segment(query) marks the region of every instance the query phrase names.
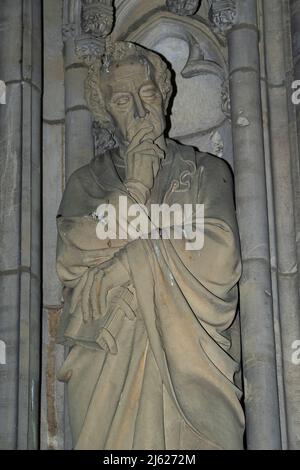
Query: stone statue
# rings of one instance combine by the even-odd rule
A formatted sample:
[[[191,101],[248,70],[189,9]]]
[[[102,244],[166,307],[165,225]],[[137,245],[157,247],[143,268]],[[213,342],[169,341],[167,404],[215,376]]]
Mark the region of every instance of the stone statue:
[[[167,64],[156,54],[132,43],[119,42],[111,45],[102,63],[91,67],[86,86],[87,101],[103,134],[99,140],[102,151],[87,165],[76,171],[68,181],[58,214],[57,270],[64,287],[64,310],[60,324],[59,341],[72,347],[59,373],[59,379],[67,383],[68,401],[74,449],[243,449],[244,416],[240,401],[241,395],[239,353],[239,330],[236,315],[238,292],[237,285],[241,271],[239,240],[233,198],[233,186],[231,172],[223,160],[165,138],[166,116],[172,89]],[[187,249],[185,234],[180,238],[174,221],[169,224],[169,237],[163,236],[166,227],[162,223],[147,234],[142,229],[139,236],[110,236],[106,238],[98,235],[107,224],[108,215],[98,210],[100,206],[115,208],[116,222],[123,229],[135,219],[129,211],[137,205],[143,211],[163,203],[165,207],[204,204],[204,245],[198,250]],[[128,219],[120,211],[121,197],[126,199]],[[191,226],[197,224],[192,213]]]

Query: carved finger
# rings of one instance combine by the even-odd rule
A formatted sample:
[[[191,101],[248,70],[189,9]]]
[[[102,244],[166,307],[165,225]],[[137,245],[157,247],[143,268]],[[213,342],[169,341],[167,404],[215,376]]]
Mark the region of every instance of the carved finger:
[[[107,312],[107,297],[109,290],[109,286],[107,277],[104,274],[100,287],[100,294],[99,296],[100,312],[103,317]]]
[[[135,165],[135,167],[139,164],[144,168],[145,163],[144,159],[146,158],[157,159],[158,161],[158,157],[156,153],[150,149],[146,150],[142,151],[144,152],[139,153],[139,157],[141,157],[142,158],[138,159]]]
[[[158,172],[160,167],[160,163],[157,159],[153,159],[152,164],[152,169],[154,177],[156,176]]]
[[[86,323],[91,317],[90,306],[90,292],[94,279],[94,278],[96,271],[93,269],[89,271],[87,279],[84,287],[82,293],[81,303],[82,307],[83,319]]]
[[[135,136],[133,138],[128,148],[127,154],[133,151],[136,147],[140,145],[147,135],[150,135],[153,131],[153,126],[148,126],[139,130]]]
[[[101,315],[100,314],[100,307],[99,303],[100,293],[100,288],[103,275],[103,274],[102,270],[95,276],[93,284],[91,288],[91,292],[90,294],[92,313],[93,319],[99,319]]]
[[[87,279],[88,273],[88,271],[86,271],[83,275],[76,287],[73,290],[73,292],[70,307],[70,314],[73,314],[77,306],[80,301],[82,293],[82,289],[83,289]]]
[[[152,142],[148,141],[145,141],[137,147],[135,149],[134,154],[141,154],[145,152],[150,152],[154,154],[154,156],[159,157],[157,158],[163,159],[164,157],[164,153],[162,149]]]

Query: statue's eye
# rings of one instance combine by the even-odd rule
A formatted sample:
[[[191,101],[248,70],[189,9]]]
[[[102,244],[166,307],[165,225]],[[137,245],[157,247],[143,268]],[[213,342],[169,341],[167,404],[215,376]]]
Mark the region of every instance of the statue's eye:
[[[141,94],[143,98],[148,99],[150,99],[156,97],[156,89],[152,88],[148,88],[148,89],[141,90]]]
[[[121,97],[115,100],[114,103],[118,106],[122,106],[128,104],[130,100],[128,96],[124,96],[122,97]]]

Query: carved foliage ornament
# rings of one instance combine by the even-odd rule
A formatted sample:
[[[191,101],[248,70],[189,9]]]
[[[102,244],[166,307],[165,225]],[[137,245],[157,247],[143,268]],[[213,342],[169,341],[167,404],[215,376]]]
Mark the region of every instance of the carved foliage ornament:
[[[81,25],[82,29],[86,34],[90,34],[97,37],[105,37],[111,32],[113,24],[113,7],[109,5],[98,0],[99,1],[84,1],[82,6]]]
[[[83,60],[89,65],[95,61],[99,58],[103,56],[105,49],[105,39],[103,38],[84,37],[80,37],[80,38],[76,40],[76,44],[75,51],[79,58]]]
[[[114,15],[113,0],[64,0],[64,15],[63,36],[65,41],[71,37],[75,40],[75,51],[78,56],[89,64],[95,60],[100,58],[104,54],[105,46],[105,39],[110,33],[113,27]]]
[[[166,3],[168,9],[173,13],[178,14],[184,16],[194,15],[198,9],[202,1],[198,0],[167,0]]]
[[[211,0],[211,6],[209,12],[209,21],[213,24],[215,32],[223,34],[230,30],[235,23],[237,15],[236,0]]]
[[[63,24],[62,29],[63,40],[66,41],[71,37],[74,38],[76,37],[76,25],[73,23],[66,23],[68,24]]]

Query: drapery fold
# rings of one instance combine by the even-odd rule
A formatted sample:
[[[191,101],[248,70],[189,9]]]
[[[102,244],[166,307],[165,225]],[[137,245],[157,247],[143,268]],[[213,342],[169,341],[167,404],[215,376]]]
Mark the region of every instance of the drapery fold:
[[[114,170],[110,155],[106,154],[102,162],[95,160],[75,173],[68,184],[58,216],[58,231],[57,270],[65,288],[65,306],[60,328],[59,341],[69,344],[72,348],[59,374],[60,378],[68,382],[68,394],[74,447],[80,449],[167,449],[242,448],[244,422],[238,377],[239,369],[239,335],[235,318],[238,294],[237,285],[241,272],[239,244],[233,200],[232,177],[225,163],[217,158],[168,141],[168,152],[151,194],[151,203],[205,204],[204,247],[197,251],[186,250],[186,240],[99,240],[96,236],[96,222],[91,215],[101,202],[114,201],[117,195],[126,193]],[[80,312],[70,315],[69,309],[73,289],[91,268],[121,255],[127,257],[131,282],[129,288],[136,296],[131,306],[135,316],[131,319],[116,308],[122,326],[113,332],[117,353],[104,350],[88,335],[82,341]],[[100,325],[110,333],[109,324]]]

